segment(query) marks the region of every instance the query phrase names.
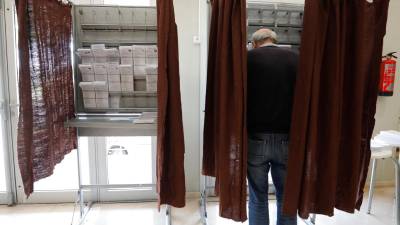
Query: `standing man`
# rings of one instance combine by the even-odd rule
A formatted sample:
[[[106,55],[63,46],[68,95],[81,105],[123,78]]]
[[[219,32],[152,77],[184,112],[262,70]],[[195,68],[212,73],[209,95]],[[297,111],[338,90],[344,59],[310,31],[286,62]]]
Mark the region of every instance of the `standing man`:
[[[289,135],[293,100],[298,60],[298,54],[288,49],[282,48],[276,45],[277,41],[277,37],[276,33],[268,29],[261,29],[252,34],[252,44],[254,49],[248,52],[248,95],[247,103],[248,149],[248,181],[250,193],[249,208],[249,225],[269,225],[268,196],[268,173],[271,168],[272,179],[276,190],[277,208],[277,225],[297,225],[297,217],[286,217],[282,215],[282,206],[287,164]]]

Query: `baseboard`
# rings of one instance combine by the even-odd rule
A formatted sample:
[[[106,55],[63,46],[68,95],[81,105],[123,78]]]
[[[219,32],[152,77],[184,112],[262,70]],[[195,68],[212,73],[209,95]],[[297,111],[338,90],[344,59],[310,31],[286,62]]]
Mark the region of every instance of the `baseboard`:
[[[376,187],[374,188],[381,188],[390,187],[394,187],[395,185],[395,181],[376,181],[374,186]],[[366,184],[364,188],[364,190],[369,190],[369,184],[370,186],[369,182],[367,183]]]
[[[201,195],[200,192],[186,192],[186,198],[189,199],[199,199]]]

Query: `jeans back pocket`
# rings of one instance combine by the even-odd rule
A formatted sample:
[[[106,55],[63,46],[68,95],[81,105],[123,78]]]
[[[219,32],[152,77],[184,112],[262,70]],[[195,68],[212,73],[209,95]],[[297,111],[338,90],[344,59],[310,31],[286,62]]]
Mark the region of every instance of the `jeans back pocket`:
[[[248,152],[249,156],[264,156],[265,152],[264,151],[265,141],[260,139],[250,138],[248,138]]]

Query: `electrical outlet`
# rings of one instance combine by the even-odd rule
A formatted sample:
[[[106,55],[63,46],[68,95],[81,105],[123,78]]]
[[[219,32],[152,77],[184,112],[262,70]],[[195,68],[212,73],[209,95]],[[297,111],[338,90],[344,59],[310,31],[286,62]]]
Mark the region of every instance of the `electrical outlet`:
[[[200,40],[199,36],[193,36],[193,43],[196,44],[201,44],[201,40]]]

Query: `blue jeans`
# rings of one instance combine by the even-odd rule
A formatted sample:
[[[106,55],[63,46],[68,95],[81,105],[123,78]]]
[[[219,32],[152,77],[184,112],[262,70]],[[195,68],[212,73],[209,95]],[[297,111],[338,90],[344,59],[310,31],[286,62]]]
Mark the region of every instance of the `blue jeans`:
[[[297,225],[297,220],[296,216],[292,217],[287,217],[282,215],[282,208],[283,196],[286,174],[286,169],[288,154],[288,134],[249,134],[248,145],[248,167],[247,171],[248,175],[248,182],[250,195],[249,204],[249,225],[269,225],[268,192],[268,188],[269,184],[268,179],[268,174],[271,167],[272,179],[276,190],[277,208],[277,225]]]

